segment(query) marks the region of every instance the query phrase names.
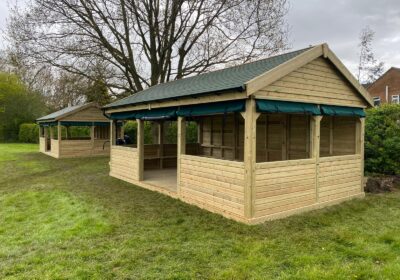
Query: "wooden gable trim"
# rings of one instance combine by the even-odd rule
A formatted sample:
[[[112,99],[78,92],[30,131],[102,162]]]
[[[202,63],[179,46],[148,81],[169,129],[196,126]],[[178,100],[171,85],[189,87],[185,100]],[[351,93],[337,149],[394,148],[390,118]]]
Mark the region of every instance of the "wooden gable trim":
[[[254,78],[246,83],[246,88],[248,96],[252,95],[259,90],[269,85],[292,72],[293,71],[305,65],[311,61],[323,55],[323,48],[321,44],[291,59],[275,68],[268,71],[259,76]]]
[[[360,84],[331,50],[327,44],[323,44],[314,47],[300,55],[261,75],[253,79],[246,83],[247,96],[253,95],[256,92],[280,79],[299,68],[307,64],[317,58],[322,56],[330,61],[335,67],[357,91],[361,95],[368,105],[373,106],[373,101],[367,90]]]
[[[91,103],[86,104],[81,107],[77,108],[77,109],[66,113],[62,115],[55,118],[56,121],[61,120],[66,117],[82,111],[92,107],[97,108],[101,109],[100,108],[95,102],[91,102]]]
[[[339,71],[350,83],[360,94],[371,107],[375,106],[374,105],[373,100],[369,93],[357,80],[344,65],[333,52],[329,49],[328,45],[323,44],[326,45],[327,51],[327,57],[334,65]]]

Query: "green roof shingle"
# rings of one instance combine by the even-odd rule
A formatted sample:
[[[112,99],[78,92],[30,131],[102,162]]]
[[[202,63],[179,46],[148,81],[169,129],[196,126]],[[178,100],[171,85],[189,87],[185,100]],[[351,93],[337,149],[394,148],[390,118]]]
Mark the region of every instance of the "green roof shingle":
[[[275,68],[293,58],[310,49],[310,48],[299,50],[248,63],[211,72],[198,75],[157,85],[122,99],[116,101],[103,107],[104,108],[110,108],[151,102],[160,100],[173,99],[223,91],[234,90],[243,90],[246,82],[266,72]]]

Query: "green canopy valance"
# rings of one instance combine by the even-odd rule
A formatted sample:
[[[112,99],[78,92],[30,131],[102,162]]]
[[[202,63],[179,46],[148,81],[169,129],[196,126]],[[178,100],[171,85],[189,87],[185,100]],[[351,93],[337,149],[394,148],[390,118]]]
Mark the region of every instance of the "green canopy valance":
[[[350,107],[338,106],[321,105],[321,110],[323,114],[323,115],[332,116],[351,116],[364,118],[366,116],[364,110],[361,108]]]
[[[61,120],[60,125],[65,126],[109,126],[109,122],[91,122],[67,121],[62,121]]]
[[[179,116],[185,117],[202,116],[217,114],[223,114],[237,112],[245,112],[245,100],[237,100],[233,101],[226,102],[210,103],[182,107],[175,113]]]
[[[257,112],[270,113],[298,113],[302,114],[321,115],[321,112],[318,106],[319,105],[307,103],[293,102],[280,101],[268,100],[256,100],[256,106]]]
[[[222,114],[236,112],[241,112],[245,111],[245,100],[235,100],[235,101],[212,103],[201,104],[181,107],[180,108],[174,107],[154,109],[147,110],[143,110],[132,112],[126,112],[110,113],[112,114],[108,117],[113,120],[122,120],[137,119],[146,120],[169,119],[173,119],[179,116],[186,117],[201,116],[217,114]]]
[[[45,127],[56,126],[59,124],[56,122],[41,122],[40,121],[39,126]]]
[[[157,109],[143,110],[131,112],[124,112],[112,113],[109,117],[110,119],[115,120],[127,120],[140,119],[145,120],[166,119],[171,119],[176,117],[176,107],[172,107],[174,108],[163,108]]]

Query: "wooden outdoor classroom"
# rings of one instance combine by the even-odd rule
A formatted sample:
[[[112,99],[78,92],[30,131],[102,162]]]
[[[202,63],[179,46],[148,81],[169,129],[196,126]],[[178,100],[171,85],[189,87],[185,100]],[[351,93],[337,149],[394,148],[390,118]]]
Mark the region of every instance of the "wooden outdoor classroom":
[[[253,224],[335,204],[351,199],[364,197],[363,183],[364,109],[373,105],[368,92],[359,84],[326,44],[312,47],[228,68],[154,86],[103,107],[104,112],[111,120],[110,175],[141,187],[160,192],[207,210],[244,223]],[[137,122],[137,137],[132,145],[117,145],[117,139],[124,134],[117,122]],[[145,143],[145,128],[150,125],[154,133],[152,143]],[[175,142],[171,137],[173,128],[177,129]]]
[[[94,103],[88,103],[83,105],[71,106],[63,109],[37,119],[39,126],[39,146],[40,152],[55,158],[84,157],[102,155],[109,155],[110,149],[110,135],[109,120],[104,116],[102,111],[98,105]]]

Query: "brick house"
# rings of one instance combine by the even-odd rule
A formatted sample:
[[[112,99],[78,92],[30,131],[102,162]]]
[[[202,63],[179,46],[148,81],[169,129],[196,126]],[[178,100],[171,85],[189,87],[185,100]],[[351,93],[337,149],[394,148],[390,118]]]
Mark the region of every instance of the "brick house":
[[[368,86],[367,85],[367,89],[374,100],[374,105],[379,106],[380,104],[393,103],[400,104],[400,68],[392,67],[373,83]]]

